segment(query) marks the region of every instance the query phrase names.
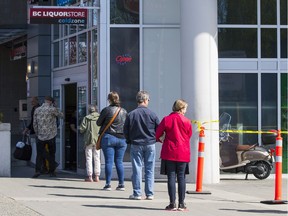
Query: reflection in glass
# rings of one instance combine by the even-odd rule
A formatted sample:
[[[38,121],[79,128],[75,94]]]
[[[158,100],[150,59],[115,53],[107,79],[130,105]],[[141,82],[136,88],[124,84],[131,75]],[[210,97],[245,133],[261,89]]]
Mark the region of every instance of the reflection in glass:
[[[78,63],[85,62],[87,61],[87,40],[86,33],[82,33],[84,34],[80,34],[78,38]]]
[[[93,29],[95,30],[92,30],[92,60],[91,58],[92,64],[92,81],[91,79],[92,85],[92,104],[98,105],[97,95],[98,89],[98,84],[97,86],[98,78],[97,72],[98,52],[97,29]]]
[[[261,31],[261,57],[264,58],[277,58],[277,33],[276,29],[272,29],[262,28]]]
[[[70,63],[68,62],[69,60],[69,44],[67,39],[65,39],[64,42],[64,66],[66,66]]]
[[[283,25],[287,25],[288,21],[288,13],[287,15],[288,7],[287,8],[288,1],[286,0],[280,0],[280,24]]]
[[[262,102],[261,111],[262,121],[261,126],[262,124],[262,130],[266,130],[277,129],[277,74],[261,74],[261,104]]]
[[[77,31],[77,25],[71,25],[70,23],[69,28],[70,31],[69,34],[75,34]]]
[[[282,73],[281,76],[281,130],[284,131],[288,131],[288,74],[286,73]],[[288,145],[288,134],[282,134],[283,142],[284,152],[286,152],[285,156],[288,157],[287,155]]]
[[[76,64],[77,51],[76,36],[69,38],[69,58],[70,56],[69,61],[70,66],[72,64]]]
[[[232,0],[234,1],[228,0],[218,0],[218,24],[257,24],[257,0]]]
[[[182,0],[156,0],[158,1],[152,0],[147,0],[143,1],[143,23],[146,24],[180,24],[180,1]]]
[[[110,3],[110,24],[139,24],[139,0],[111,0]]]
[[[222,28],[218,28],[218,45],[219,57],[222,58],[257,58],[257,29],[247,29],[243,28],[243,29]]]
[[[287,58],[287,52],[288,52],[287,48],[288,44],[287,43],[288,39],[287,34],[288,36],[288,28],[283,28],[285,29],[280,29],[281,39],[280,38],[281,42],[280,47],[281,58]]]
[[[271,25],[276,25],[277,23],[277,17],[276,4],[276,0],[261,0],[261,24],[264,25],[270,24]]]
[[[52,40],[55,40],[59,38],[59,26],[61,25],[55,25],[54,23],[53,28],[53,36]]]
[[[258,99],[257,74],[246,74],[219,74],[219,113],[228,112],[232,117],[231,123],[232,129],[247,130],[258,130]],[[249,143],[255,143],[259,140],[257,134],[231,134],[234,138],[229,142],[242,144]]]
[[[83,119],[86,115],[86,106],[87,102],[86,98],[87,98],[86,88],[85,86],[81,86],[79,87],[78,88],[78,103],[77,108],[78,120],[78,124],[77,128],[80,128],[80,125]],[[83,145],[79,144],[78,147],[77,164],[78,168],[83,169],[85,169],[85,163],[86,159],[85,158],[85,154],[84,150]],[[79,133],[78,134],[78,143],[84,143],[83,138],[83,134]]]

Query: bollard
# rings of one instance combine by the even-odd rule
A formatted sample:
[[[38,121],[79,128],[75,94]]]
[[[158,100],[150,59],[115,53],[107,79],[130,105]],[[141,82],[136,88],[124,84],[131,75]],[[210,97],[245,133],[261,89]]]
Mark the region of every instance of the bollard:
[[[204,130],[205,129],[202,125],[200,128],[199,136],[198,151],[198,157],[197,170],[196,187],[196,191],[188,191],[185,193],[190,194],[211,194],[211,192],[207,191],[202,191],[203,174],[204,166],[204,151],[205,147],[204,138],[205,137]]]
[[[283,140],[281,136],[281,131],[279,130],[277,131],[276,146],[275,171],[275,196],[274,200],[262,201],[261,202],[261,203],[266,204],[287,204],[287,201],[281,199],[282,195],[282,144]]]

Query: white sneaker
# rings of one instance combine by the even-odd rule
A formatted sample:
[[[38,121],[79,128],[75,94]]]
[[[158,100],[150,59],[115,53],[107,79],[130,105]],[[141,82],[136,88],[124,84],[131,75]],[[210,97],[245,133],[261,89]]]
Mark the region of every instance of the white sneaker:
[[[141,200],[143,198],[140,196],[136,196],[132,194],[132,195],[129,196],[129,199],[136,200]]]
[[[154,196],[152,195],[148,196],[147,195],[146,200],[153,200],[154,198]]]

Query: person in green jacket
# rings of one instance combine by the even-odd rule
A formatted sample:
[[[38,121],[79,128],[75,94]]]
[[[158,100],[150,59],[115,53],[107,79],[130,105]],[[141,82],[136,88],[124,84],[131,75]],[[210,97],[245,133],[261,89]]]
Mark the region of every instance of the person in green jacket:
[[[100,173],[101,169],[100,158],[100,150],[96,150],[96,145],[98,137],[99,129],[101,128],[95,123],[98,119],[100,114],[97,111],[97,109],[95,105],[89,105],[88,112],[90,113],[86,116],[85,116],[80,126],[80,133],[84,134],[85,153],[86,159],[86,167],[87,175],[88,177],[84,180],[87,182],[94,182],[92,181],[98,182],[99,180]],[[94,172],[94,179],[93,176],[93,170]]]

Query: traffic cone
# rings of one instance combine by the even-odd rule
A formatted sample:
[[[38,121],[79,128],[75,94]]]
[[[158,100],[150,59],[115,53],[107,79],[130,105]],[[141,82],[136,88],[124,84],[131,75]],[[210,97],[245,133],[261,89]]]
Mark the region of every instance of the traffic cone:
[[[204,131],[205,129],[202,125],[200,128],[199,136],[198,153],[197,173],[196,186],[196,191],[186,191],[187,194],[211,194],[211,192],[207,191],[202,191],[203,174],[204,166],[204,153],[205,145],[204,140],[205,136]]]

